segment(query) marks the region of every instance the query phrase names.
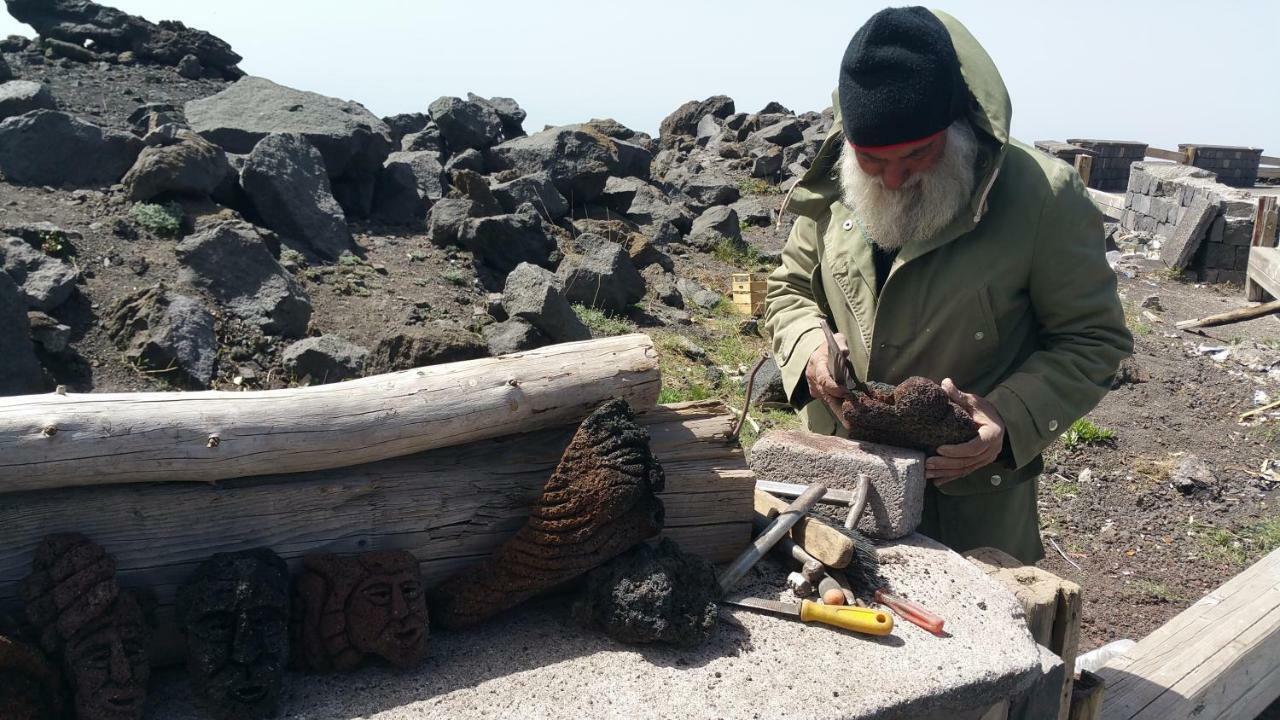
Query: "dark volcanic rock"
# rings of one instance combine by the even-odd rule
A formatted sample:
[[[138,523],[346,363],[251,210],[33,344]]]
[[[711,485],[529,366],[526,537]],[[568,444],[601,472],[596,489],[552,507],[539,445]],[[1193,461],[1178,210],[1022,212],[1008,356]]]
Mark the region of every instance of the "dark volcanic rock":
[[[486,104],[494,109],[501,121],[504,139],[512,139],[524,136],[523,122],[527,118],[527,114],[514,99],[505,97],[494,97],[486,99],[468,92],[468,101]]]
[[[179,61],[176,67],[177,73],[182,77],[193,80],[199,79],[205,74],[205,69],[196,56],[188,54]]]
[[[0,268],[17,284],[29,308],[42,311],[52,310],[62,305],[72,294],[78,274],[71,264],[43,253],[17,237],[10,237],[0,240]]]
[[[485,173],[485,161],[484,156],[480,151],[468,148],[453,155],[445,164],[445,173],[451,176],[456,172],[464,170],[477,173]]]
[[[312,310],[309,298],[301,286],[273,257],[266,243],[253,226],[240,222],[230,221],[216,224],[183,240],[175,249],[183,269],[181,276],[185,282],[205,289],[234,314],[257,326],[266,334],[300,338],[305,334]]]
[[[382,339],[374,348],[366,360],[365,373],[369,375],[405,370],[423,366],[486,357],[489,351],[481,338],[456,322],[443,320],[429,322],[422,326],[411,328]]]
[[[297,134],[273,134],[266,137],[253,148],[241,173],[241,185],[268,227],[286,237],[313,250],[317,254],[327,259],[335,259],[354,245],[342,209],[333,196],[321,155],[304,136]]]
[[[765,142],[784,147],[799,143],[804,139],[801,127],[795,119],[787,119],[762,128],[751,135],[751,139],[760,142]]]
[[[172,380],[181,380],[181,384],[203,388],[210,384],[216,370],[218,344],[216,339],[213,316],[200,300],[170,292],[163,283],[122,298],[111,311],[105,323],[108,334],[124,352],[127,359],[149,370],[173,372],[162,377]]]
[[[589,573],[586,578],[584,590],[574,603],[572,613],[575,619],[586,626],[599,629],[615,640],[631,644],[664,643],[686,647],[697,645],[711,637],[717,624],[718,612],[716,601],[720,593],[714,567],[707,561],[684,552],[671,539],[663,538],[655,549],[644,542]]]
[[[28,319],[32,340],[46,352],[55,354],[64,352],[68,346],[70,340],[71,330],[70,326],[61,323],[44,312],[36,311],[28,311]]]
[[[467,219],[458,228],[458,239],[461,245],[473,253],[478,272],[487,289],[495,291],[503,287],[502,280],[520,264],[529,263],[546,267],[552,266],[552,255],[557,249],[554,239],[548,236],[536,211],[526,204],[518,213]]]
[[[751,389],[750,405],[755,406],[765,402],[786,403],[787,399],[780,370],[775,360],[771,355],[756,373]],[[743,377],[742,386],[745,391],[747,378]]]
[[[360,217],[367,216],[371,210],[376,178],[393,146],[390,128],[360,104],[281,86],[263,78],[246,77],[213,96],[188,102],[185,107],[186,117],[195,131],[231,153],[247,154],[266,136],[275,133],[303,134],[323,157],[323,164],[333,184],[333,193],[347,213]]]
[[[82,47],[90,41],[95,52],[130,52],[140,59],[151,60],[164,65],[176,66],[186,55],[194,56],[203,66],[216,69],[225,77],[233,79],[243,74],[236,67],[242,58],[224,41],[206,32],[190,28],[177,21],[162,21],[157,24],[115,9],[84,0],[6,0],[8,11],[15,18],[32,26],[43,37],[52,38]]]
[[[548,173],[540,172],[517,178],[508,182],[493,185],[491,189],[493,195],[502,206],[506,212],[515,212],[522,204],[531,203],[545,219],[555,221],[569,213],[569,204],[556,188]]]
[[[431,151],[402,151],[389,154],[385,164],[402,163],[408,166],[412,171],[419,195],[432,203],[439,201],[447,192],[447,183],[445,179],[444,171],[438,159],[438,155]]]
[[[133,134],[99,127],[64,113],[50,110],[39,110],[6,119],[0,123],[0,173],[11,183],[23,185],[42,185],[88,187],[115,184],[129,170],[144,145]]]
[[[60,673],[40,650],[17,639],[0,635],[0,704],[13,720],[57,720],[65,717],[63,690],[63,680]]]
[[[147,201],[166,193],[199,197],[211,196],[232,170],[222,149],[189,130],[178,130],[176,134],[177,141],[170,144],[144,148],[132,167],[122,180],[129,199],[135,202]]]
[[[474,202],[467,198],[444,198],[433,205],[431,209],[429,230],[432,243],[440,247],[446,247],[459,244],[459,233],[465,223],[471,218],[478,217],[479,213]]]
[[[475,171],[463,169],[458,169],[452,173],[452,185],[464,197],[472,201],[475,205],[477,215],[484,217],[502,214],[502,207],[493,194],[487,179]]]
[[[375,191],[374,217],[383,222],[393,224],[406,225],[422,221],[426,218],[429,203],[420,193],[414,168],[408,161],[389,158],[378,180]]]
[[[577,316],[564,294],[562,281],[549,270],[526,263],[522,263],[507,276],[503,294],[503,306],[510,317],[518,317],[528,321],[557,343],[591,339],[590,332]]]
[[[624,400],[605,402],[582,422],[523,526],[489,558],[445,581],[431,592],[433,620],[448,629],[477,624],[536,595],[581,575],[662,531],[665,507],[656,495],[665,487],[665,473],[650,449],[648,432],[635,422],[634,413]]]
[[[645,290],[645,281],[633,264],[627,251],[621,245],[596,237],[584,235],[577,239],[583,245],[590,248],[586,254],[567,256],[556,271],[563,283],[565,296],[570,302],[621,314],[642,298]]]
[[[16,78],[10,67],[4,59],[2,55],[0,55],[0,82],[5,82]]]
[[[733,99],[723,96],[714,96],[703,101],[690,101],[683,104],[662,121],[659,130],[659,141],[664,148],[675,144],[677,137],[695,137],[698,124],[704,116],[710,115],[718,119],[724,119],[735,113]]]
[[[926,378],[912,376],[895,387],[880,383],[869,383],[870,396],[855,392],[843,402],[842,409],[853,428],[850,435],[853,439],[919,450],[935,455],[938,446],[964,443],[977,436],[977,426],[968,412],[950,400],[940,385]]]
[[[439,98],[428,107],[431,118],[439,128],[448,148],[454,152],[469,148],[481,150],[491,147],[501,140],[503,127],[502,122],[493,106],[486,101],[477,102],[465,101],[460,98],[447,96]]]
[[[42,390],[42,375],[30,335],[26,303],[19,288],[6,273],[0,271],[0,396],[38,393]]]
[[[727,205],[737,201],[740,197],[740,191],[735,183],[725,176],[714,173],[698,173],[688,178],[680,185],[680,189],[690,198],[694,201],[696,209],[705,209],[712,206],[721,205]]]
[[[493,148],[490,153],[499,170],[516,170],[521,176],[546,171],[559,192],[573,205],[583,204],[593,200],[601,194],[611,170],[619,161],[614,141],[588,126],[580,124],[548,129],[530,136],[508,141]]]
[[[487,325],[483,328],[482,333],[491,355],[496,356],[529,350],[549,344],[551,340],[530,323],[520,318],[512,318],[507,320]]]
[[[298,379],[306,381],[312,385],[341,381],[359,376],[369,351],[334,334],[302,339],[292,344],[282,354],[284,368]]]
[[[689,231],[696,216],[688,207],[681,203],[671,201],[656,188],[647,184],[638,187],[630,203],[626,215],[634,222],[640,225],[651,225],[655,226],[669,223],[682,233]]]
[[[708,209],[694,221],[693,226],[685,241],[690,245],[700,250],[710,251],[723,241],[727,241],[735,245],[742,245],[743,241],[738,216],[732,208],[723,206],[716,206]]]
[[[428,614],[425,589],[418,559],[404,550],[384,550],[353,556],[317,554],[304,556],[302,571],[296,580],[290,641],[296,666],[304,669],[322,672],[353,670],[367,658],[377,657],[399,669],[415,668],[425,656],[428,648]]]
[[[391,131],[394,146],[399,147],[403,138],[408,135],[420,132],[425,129],[430,121],[430,117],[423,113],[406,113],[381,118]]]
[[[56,110],[57,105],[47,85],[38,82],[15,80],[0,84],[0,120],[38,109]]]
[[[399,146],[402,151],[429,151],[435,154],[437,161],[442,164],[446,161],[448,155],[443,138],[440,133],[439,129],[434,123],[430,123],[420,131],[406,135],[401,139]]]

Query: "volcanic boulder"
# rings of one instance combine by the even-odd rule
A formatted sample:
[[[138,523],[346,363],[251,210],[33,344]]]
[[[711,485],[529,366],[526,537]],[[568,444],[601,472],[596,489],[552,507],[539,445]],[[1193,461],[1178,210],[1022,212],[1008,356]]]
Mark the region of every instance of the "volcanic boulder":
[[[448,148],[454,153],[468,148],[480,150],[486,149],[498,143],[502,138],[503,124],[494,106],[486,101],[465,101],[456,97],[445,96],[439,98],[428,107],[431,118],[439,128]]]
[[[234,314],[257,326],[266,334],[300,338],[305,334],[312,310],[309,297],[297,282],[273,257],[266,243],[253,226],[238,221],[227,221],[209,227],[184,239],[175,249],[179,260],[183,267],[181,275],[184,282],[206,290]]]
[[[563,283],[565,296],[568,301],[617,314],[623,314],[644,296],[645,280],[636,269],[625,248],[618,244],[593,236],[579,236],[579,242],[590,248],[585,254],[567,256],[559,267],[557,274]]]
[[[545,130],[536,134],[507,141],[491,149],[490,155],[497,166],[495,170],[514,170],[523,175],[546,171],[559,192],[573,205],[588,203],[601,195],[612,168],[618,165],[619,160],[614,141],[588,126],[570,125]]]
[[[527,263],[522,263],[507,276],[503,294],[503,305],[509,316],[526,320],[556,342],[567,342],[591,339],[590,331],[579,319],[564,294],[562,280],[549,270]]]
[[[391,129],[360,104],[281,86],[263,78],[245,77],[217,94],[186,103],[185,113],[192,129],[230,153],[247,154],[266,136],[275,133],[301,134],[320,152],[336,198],[348,214],[364,218],[371,212],[376,179],[393,146]]]
[[[5,272],[0,271],[0,396],[36,393],[42,389],[42,371],[36,356],[30,335],[26,304],[20,289]]]
[[[437,586],[431,593],[433,619],[443,627],[456,628],[475,624],[551,588],[585,573],[662,531],[665,509],[656,494],[664,488],[665,473],[650,449],[648,432],[635,422],[634,413],[624,400],[611,400],[598,408],[582,422],[533,508],[526,524],[488,559]]]
[[[662,147],[669,147],[675,144],[680,137],[690,138],[696,136],[698,124],[704,116],[710,115],[718,119],[724,119],[734,114],[735,109],[733,99],[721,95],[711,97],[703,101],[690,101],[683,104],[664,119],[660,124],[659,137]]]
[[[493,185],[491,189],[493,195],[502,206],[506,212],[515,212],[522,204],[531,203],[546,220],[555,221],[569,213],[569,204],[556,188],[547,172],[540,172],[522,176],[510,181]]]
[[[211,196],[232,170],[222,149],[189,130],[176,130],[174,142],[144,148],[132,167],[122,180],[130,201],[144,202],[166,193],[199,197]]]
[[[61,305],[72,295],[78,274],[72,265],[62,260],[45,254],[17,237],[9,237],[0,240],[0,268],[18,285],[29,308],[44,311],[53,310]]]
[[[544,267],[552,265],[552,255],[557,249],[554,239],[548,236],[536,211],[528,204],[517,213],[466,219],[458,227],[457,237],[461,245],[473,253],[477,271],[487,289],[496,291],[503,287],[506,276],[522,263],[530,263]]]
[[[15,80],[0,84],[0,120],[13,116],[17,116],[36,109],[56,109],[57,105],[47,85],[38,82]]]
[[[491,356],[497,356],[534,349],[550,343],[549,339],[528,321],[520,318],[512,318],[487,325],[481,330]]]
[[[455,321],[438,320],[391,335],[380,340],[367,357],[365,364],[365,373],[371,375],[411,369],[418,367],[485,357],[489,352],[480,337]]]
[[[715,206],[708,209],[694,221],[691,231],[685,239],[688,244],[700,250],[709,251],[724,241],[734,246],[743,246],[739,217],[732,208],[724,206]]]
[[[977,436],[978,429],[969,412],[951,400],[941,386],[926,378],[912,376],[895,387],[880,383],[869,383],[869,394],[854,392],[843,402],[842,412],[853,428],[849,436],[853,439],[918,450],[934,454],[939,446],[964,443]]]
[[[61,112],[50,110],[36,110],[0,121],[0,171],[8,182],[21,185],[41,185],[89,187],[115,184],[131,168],[144,144],[132,134],[100,127]]]
[[[309,248],[321,257],[333,260],[354,246],[342,209],[332,194],[322,156],[303,135],[282,133],[268,135],[253,148],[240,174],[242,187],[269,228],[290,239]]]
[[[282,359],[285,370],[301,380],[305,380],[312,385],[341,381],[359,376],[369,351],[334,334],[302,339],[292,344],[283,352]]]
[[[208,387],[216,370],[218,344],[215,335],[214,318],[201,301],[191,297],[173,293],[163,283],[144,289],[123,298],[113,307],[106,321],[108,334],[124,352],[129,361],[149,370],[174,373],[163,377],[183,381],[179,384],[203,388]]]

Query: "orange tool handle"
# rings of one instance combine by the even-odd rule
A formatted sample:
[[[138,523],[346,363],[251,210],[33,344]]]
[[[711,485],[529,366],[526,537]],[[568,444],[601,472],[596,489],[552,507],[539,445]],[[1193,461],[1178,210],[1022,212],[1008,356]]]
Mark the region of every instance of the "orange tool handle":
[[[936,635],[941,635],[943,631],[944,620],[916,603],[892,594],[882,589],[876,589],[874,599],[879,603],[887,606],[908,621]]]
[[[892,616],[888,612],[853,606],[822,605],[808,600],[802,600],[800,619],[806,622],[817,622],[862,633],[874,635],[887,635],[892,631],[894,623]]]

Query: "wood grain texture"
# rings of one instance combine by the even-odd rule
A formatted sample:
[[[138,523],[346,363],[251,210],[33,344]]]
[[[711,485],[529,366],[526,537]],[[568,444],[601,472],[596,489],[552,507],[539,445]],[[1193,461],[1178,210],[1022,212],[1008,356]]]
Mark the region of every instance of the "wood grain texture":
[[[612,397],[624,398],[639,412],[654,406],[660,387],[657,352],[647,335],[635,334],[553,346],[501,357],[438,365],[322,386],[238,393],[215,391],[21,396],[0,398],[0,493],[76,486],[152,482],[206,482],[271,474],[296,473],[368,463],[433,449],[578,422],[601,402]]]
[[[430,585],[486,557],[524,523],[530,507],[556,466],[575,429],[571,426],[467,444],[364,465],[305,473],[233,480],[217,484],[159,483],[71,488],[0,495],[0,612],[15,610],[19,582],[30,571],[32,552],[44,534],[69,530],[80,531],[116,556],[121,587],[153,590],[160,605],[157,656],[167,663],[179,654],[170,607],[177,587],[201,561],[215,553],[268,546],[297,570],[304,554],[314,552],[354,553],[384,549],[408,549],[420,559],[425,581]],[[731,560],[750,540],[754,479],[737,444],[725,441],[735,417],[717,402],[702,402],[658,407],[638,417],[651,435],[651,447],[666,472],[666,490],[659,495],[666,508],[666,534],[687,550],[717,562]]]
[[[1101,712],[1103,720],[1211,720],[1251,720],[1280,696],[1280,550],[1275,550],[1138,642],[1136,646],[1097,671],[1107,685]]]
[[[854,542],[840,531],[813,516],[807,516],[800,519],[790,531],[790,537],[813,557],[832,568],[843,568],[848,567],[853,558]],[[767,519],[786,510],[789,503],[757,488],[754,492],[754,510],[757,515]]]

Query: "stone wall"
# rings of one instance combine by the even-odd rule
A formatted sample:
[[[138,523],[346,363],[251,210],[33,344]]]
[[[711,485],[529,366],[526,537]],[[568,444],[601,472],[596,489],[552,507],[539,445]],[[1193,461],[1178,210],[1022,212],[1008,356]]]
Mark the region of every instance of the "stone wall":
[[[1190,165],[1214,172],[1219,182],[1228,186],[1250,188],[1257,183],[1258,171],[1263,150],[1259,148],[1251,148],[1224,146],[1179,144],[1179,151],[1185,154],[1192,150]]]
[[[1132,164],[1120,226],[1131,233],[1147,235],[1148,247],[1156,248],[1170,237],[1194,200],[1202,198],[1217,206],[1217,215],[1200,241],[1199,247],[1186,270],[1202,282],[1244,282],[1252,233],[1256,199],[1248,193],[1219,183],[1212,172],[1192,166],[1143,162]]]
[[[1094,155],[1088,186],[1102,191],[1113,192],[1125,191],[1129,180],[1131,163],[1143,161],[1148,147],[1145,143],[1083,139],[1068,139],[1067,143],[1089,151]]]

